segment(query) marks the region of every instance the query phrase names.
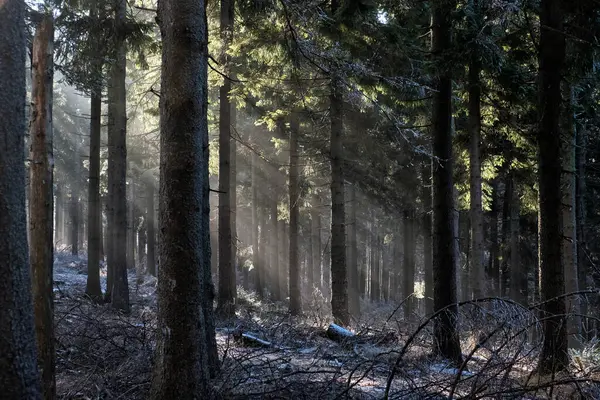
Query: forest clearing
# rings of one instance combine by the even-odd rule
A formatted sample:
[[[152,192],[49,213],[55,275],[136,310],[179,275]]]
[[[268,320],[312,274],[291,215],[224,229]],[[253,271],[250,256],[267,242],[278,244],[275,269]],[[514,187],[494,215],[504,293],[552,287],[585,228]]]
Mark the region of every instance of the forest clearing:
[[[0,400],[114,399],[600,399],[600,169],[599,0],[0,0]]]

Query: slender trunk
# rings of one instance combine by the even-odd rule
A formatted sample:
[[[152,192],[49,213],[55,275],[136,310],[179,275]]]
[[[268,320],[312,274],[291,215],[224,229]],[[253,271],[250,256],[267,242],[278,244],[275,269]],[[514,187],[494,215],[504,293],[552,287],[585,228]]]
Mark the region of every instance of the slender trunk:
[[[483,282],[484,273],[483,244],[483,222],[482,199],[481,156],[480,146],[481,138],[481,84],[480,80],[481,64],[477,48],[471,54],[469,69],[469,119],[470,141],[470,202],[471,240],[470,275],[469,279],[475,299],[483,297],[484,293]],[[479,0],[472,0],[472,4],[477,21],[479,23]],[[473,30],[477,33],[480,24],[476,23]]]
[[[55,243],[59,248],[65,242],[64,233],[64,215],[65,203],[63,189],[57,185],[55,192],[55,239]]]
[[[403,236],[404,242],[404,246],[403,262],[404,266],[403,271],[404,283],[403,281],[404,296],[406,297],[404,309],[404,316],[405,320],[411,319],[413,314],[415,301],[413,296],[414,294],[415,268],[415,260],[414,256],[415,250],[414,219],[414,210],[410,209],[403,212],[403,222],[404,232]]]
[[[562,263],[562,236],[563,232],[561,222],[561,182],[560,131],[559,127],[561,104],[561,94],[560,85],[565,57],[565,37],[563,33],[563,16],[560,0],[542,0],[540,20],[541,27],[539,63],[540,93],[539,109],[540,123],[538,132],[539,162],[540,254],[541,298],[542,303],[544,340],[538,368],[541,373],[553,372],[567,368],[569,361],[567,350],[567,332],[563,317],[566,311],[564,298],[558,297],[565,292],[564,271]]]
[[[261,204],[259,210],[259,225],[260,229],[259,242],[259,263],[261,267],[259,271],[260,271],[264,294],[268,294],[272,293],[273,286],[271,281],[272,276],[269,264],[268,251],[269,244],[268,233],[269,229],[268,216],[268,210],[263,202],[267,202],[265,196],[261,196]]]
[[[434,352],[458,365],[462,364],[462,357],[457,327],[458,321],[456,275],[456,253],[454,248],[453,221],[452,213],[455,207],[453,192],[452,117],[452,85],[451,74],[445,61],[447,52],[451,48],[452,26],[451,19],[452,1],[441,4],[435,3],[433,7],[432,24],[432,51],[434,59],[440,70],[435,83],[436,90],[433,101],[433,154],[435,158],[433,173],[433,212],[434,230],[433,253],[434,295],[434,312],[441,312],[434,324],[435,347]]]
[[[519,191],[513,177],[512,190],[512,196],[510,210],[510,297],[511,299],[527,307],[527,288],[522,286],[523,280],[523,275],[526,275],[525,265],[521,262],[520,255],[520,200]]]
[[[231,90],[231,79],[225,78],[220,88],[219,95],[220,99],[219,114],[219,220],[218,228],[219,232],[219,280],[217,313],[225,317],[232,317],[235,313],[236,286],[235,281],[235,266],[233,258],[232,225],[231,203],[232,197],[231,173],[230,162],[232,154],[231,149],[231,128],[232,124],[231,115],[232,106],[229,97]],[[233,14],[234,0],[221,0],[220,32],[223,45],[221,61],[226,75],[230,74],[229,56],[226,55],[233,33]]]
[[[357,238],[357,205],[356,190],[354,185],[349,185],[349,200],[350,204],[349,223],[348,238],[349,256],[348,260],[349,280],[349,312],[356,320],[360,315],[360,291],[359,284],[358,261]]]
[[[25,62],[26,58],[25,21],[26,6],[24,1],[0,0],[0,159],[0,234],[0,355],[0,383],[3,399],[41,399],[40,382],[37,364],[29,262],[29,253],[27,241],[26,191],[25,144],[24,135],[26,131],[25,120],[26,91]]]
[[[316,208],[317,201],[315,201],[315,205],[311,210],[311,227],[312,231],[311,235],[312,243],[313,265],[313,280],[315,287],[321,290],[322,285],[321,280],[321,276],[322,272],[321,263],[322,254],[321,253],[321,219],[319,211]]]
[[[101,299],[102,295],[100,280],[100,246],[102,241],[101,228],[102,220],[100,196],[100,152],[101,118],[101,93],[97,91],[92,93],[91,101],[90,142],[89,169],[88,198],[88,273],[86,287],[86,294],[91,298],[97,301]]]
[[[207,24],[204,1],[167,0],[159,2],[158,17],[162,37],[161,110],[161,160],[159,200],[160,263],[158,285],[158,331],[155,367],[150,398],[156,400],[171,398],[175,392],[179,398],[212,397],[209,377],[219,369],[216,347],[212,306],[214,291],[210,274],[210,220],[208,165],[207,76]]]
[[[425,299],[425,314],[430,316],[433,312],[433,289],[434,283],[433,279],[432,252],[432,189],[431,184],[432,160],[426,160],[423,165],[422,176],[422,190],[423,212],[422,223],[424,255],[423,259],[424,263]]]
[[[348,281],[346,261],[345,206],[344,179],[343,166],[344,162],[343,145],[343,96],[340,78],[333,76],[331,84],[330,106],[331,126],[330,151],[331,173],[331,198],[332,202],[331,235],[331,303],[334,321],[342,325],[348,325],[350,321],[348,309]]]
[[[154,183],[150,179],[146,184],[146,236],[147,243],[146,268],[148,273],[153,276],[157,276],[155,253],[155,218],[154,191],[155,193]]]
[[[492,197],[490,209],[490,246],[489,275],[495,295],[500,296],[500,276],[499,255],[498,228],[499,198],[499,187],[498,178],[494,178],[492,182],[492,192],[491,197]]]
[[[273,299],[277,301],[282,300],[281,295],[280,280],[281,282],[279,263],[279,251],[278,222],[278,201],[277,196],[274,195],[270,203],[270,239],[269,237],[270,244],[270,263],[271,267],[270,271],[272,275],[272,289]]]
[[[72,189],[72,192],[70,202],[70,211],[71,227],[70,231],[71,253],[73,256],[77,256],[79,253],[79,202],[78,197],[75,193],[75,189]]]
[[[380,272],[379,267],[379,254],[378,249],[379,245],[377,219],[377,215],[374,210],[372,213],[372,220],[370,232],[371,236],[370,253],[370,297],[371,301],[375,302],[379,302],[380,298],[379,293],[380,280],[379,279]]]
[[[146,227],[147,221],[143,217],[138,227],[137,233],[138,239],[137,237],[138,242],[137,243],[138,247],[137,254],[138,254],[137,261],[141,272],[144,273],[144,268],[146,257]]]
[[[34,305],[35,326],[38,354],[38,366],[41,372],[44,398],[48,400],[56,398],[55,367],[53,285],[53,270],[54,250],[53,235],[53,143],[52,116],[54,27],[52,15],[46,13],[37,27],[33,42],[32,67],[32,111],[30,125],[30,179],[29,220],[30,241],[29,253],[32,278],[32,290]]]
[[[258,219],[258,198],[259,194],[258,187],[258,155],[252,151],[251,162],[252,197],[252,211],[251,218],[252,240],[252,258],[253,272],[255,284],[255,289],[259,296],[262,296],[263,286],[261,279],[259,260],[259,242]]]
[[[586,221],[587,217],[586,208],[586,198],[587,194],[586,179],[587,128],[583,127],[576,132],[576,213],[577,259],[580,290],[588,288],[587,278],[590,273],[588,264],[586,244],[587,243],[586,236],[587,230]],[[588,315],[588,300],[584,298],[581,304],[581,315]],[[591,339],[588,329],[584,333],[587,339]],[[592,322],[586,318],[586,324]]]
[[[563,136],[561,141],[562,173],[561,179],[562,193],[562,215],[563,237],[562,241],[563,251],[563,265],[565,277],[565,293],[575,293],[579,291],[579,279],[577,259],[576,182],[576,158],[575,154],[576,134],[574,107],[574,88],[569,84],[565,82],[565,98],[563,118],[564,123]],[[581,313],[581,299],[579,295],[565,297],[568,316],[567,320],[568,348],[580,348],[582,344]]]
[[[127,241],[127,269],[135,270],[135,240],[136,236],[135,225],[136,216],[135,197],[135,182],[131,179],[129,183],[128,189],[129,189],[128,199],[129,208],[128,206]]]
[[[510,232],[511,212],[513,197],[513,171],[508,171],[506,175],[504,190],[503,210],[502,217],[502,236],[501,240],[502,256],[500,283],[500,294],[503,298],[509,295],[509,288],[510,250]]]
[[[300,195],[299,190],[298,153],[298,144],[299,124],[297,116],[293,116],[290,125],[290,140],[289,144],[290,148],[289,187],[289,213],[290,219],[289,242],[289,295],[290,297],[289,310],[292,315],[299,315],[301,312],[301,288],[299,264],[298,244],[299,226],[299,211]]]

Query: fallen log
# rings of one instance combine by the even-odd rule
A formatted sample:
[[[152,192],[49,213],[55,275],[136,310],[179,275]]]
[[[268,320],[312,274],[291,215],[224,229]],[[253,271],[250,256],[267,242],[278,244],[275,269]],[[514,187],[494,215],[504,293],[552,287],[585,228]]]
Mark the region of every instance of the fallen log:
[[[336,324],[331,323],[327,329],[326,336],[330,339],[336,341],[342,341],[356,336],[354,333]]]

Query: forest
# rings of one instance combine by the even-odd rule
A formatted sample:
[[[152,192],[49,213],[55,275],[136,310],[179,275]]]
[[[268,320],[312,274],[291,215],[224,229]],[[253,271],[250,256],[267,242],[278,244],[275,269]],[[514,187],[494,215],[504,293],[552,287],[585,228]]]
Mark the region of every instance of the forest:
[[[600,399],[600,63],[600,1],[589,0],[0,0],[0,400],[102,399]]]

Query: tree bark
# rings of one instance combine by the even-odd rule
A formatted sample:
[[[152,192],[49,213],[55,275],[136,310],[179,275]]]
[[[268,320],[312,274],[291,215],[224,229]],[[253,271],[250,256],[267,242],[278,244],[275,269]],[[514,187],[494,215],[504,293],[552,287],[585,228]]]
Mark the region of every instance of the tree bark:
[[[370,298],[372,302],[380,302],[380,293],[379,289],[381,284],[379,276],[380,276],[379,257],[379,234],[377,222],[377,214],[374,210],[372,213],[372,219],[370,233],[371,237],[370,254],[370,265],[371,269],[370,278]]]
[[[433,312],[433,288],[434,282],[433,278],[432,251],[432,188],[431,184],[432,160],[426,160],[423,165],[422,174],[422,190],[423,212],[422,223],[424,255],[423,257],[424,267],[425,295],[425,314],[430,316]]]
[[[322,289],[321,276],[322,272],[321,263],[322,254],[321,253],[321,219],[320,214],[316,207],[320,204],[315,197],[315,203],[311,210],[311,229],[312,251],[313,261],[312,259],[313,271],[313,285],[320,290]]]
[[[158,4],[158,17],[163,41],[160,108],[161,114],[161,158],[159,208],[159,253],[160,263],[158,285],[158,334],[155,367],[150,398],[158,400],[172,397],[175,392],[179,398],[213,397],[209,380],[210,375],[218,370],[218,360],[214,359],[216,347],[212,306],[213,292],[210,276],[210,220],[208,167],[207,74],[207,25],[204,1],[164,0]]]
[[[273,195],[270,204],[270,236],[269,240],[270,244],[270,260],[272,279],[272,289],[273,299],[277,301],[282,300],[281,295],[281,290],[280,285],[281,279],[280,275],[279,258],[278,215],[278,199],[276,195]],[[273,189],[275,194],[277,189],[273,187]]]
[[[587,194],[586,175],[587,139],[587,127],[583,127],[576,132],[576,207],[577,265],[578,263],[579,284],[580,291],[588,288],[587,280],[590,273],[587,256],[587,225],[586,198]],[[585,316],[588,312],[588,301],[584,298],[581,304],[581,314]],[[592,321],[586,317],[584,321],[584,328]],[[587,339],[592,339],[589,335],[590,330],[585,330],[584,333]]]
[[[73,188],[71,189],[70,208],[70,220],[71,224],[70,228],[70,234],[71,254],[76,257],[79,253],[79,201],[78,196],[76,193],[77,189]],[[78,184],[74,181],[73,186],[75,186]]]
[[[510,232],[512,203],[514,199],[513,192],[514,192],[513,175],[515,174],[510,169],[506,174],[504,189],[504,194],[502,220],[502,236],[501,240],[502,256],[502,261],[500,267],[500,294],[503,298],[509,296],[509,278],[511,265],[510,264]]]
[[[112,227],[109,240],[112,241],[113,263],[112,270],[113,274],[111,295],[110,299],[113,308],[126,312],[130,311],[127,272],[127,204],[126,181],[127,164],[126,131],[127,122],[125,81],[126,77],[126,20],[126,0],[114,0],[115,12],[115,60],[111,68],[109,88],[112,93],[109,97],[108,122],[109,153],[108,162],[109,183],[108,187],[112,213]]]
[[[499,185],[497,177],[492,180],[492,192],[491,197],[492,197],[490,209],[490,246],[489,273],[489,277],[492,283],[492,287],[496,296],[501,296],[500,289],[500,277],[499,254],[498,231],[499,195]]]
[[[55,366],[54,327],[53,315],[54,313],[53,276],[54,247],[53,238],[53,170],[54,166],[52,117],[54,24],[52,14],[45,14],[36,28],[33,41],[32,64],[32,112],[30,124],[30,182],[29,217],[30,245],[29,249],[36,334],[38,354],[38,366],[41,373],[43,396],[47,400],[56,398]]]
[[[290,156],[289,179],[289,214],[290,218],[289,237],[289,298],[290,296],[289,310],[292,315],[299,315],[301,312],[301,291],[300,272],[298,248],[299,224],[299,209],[300,195],[299,190],[298,153],[298,144],[299,124],[297,115],[293,115],[290,124]]]
[[[232,106],[229,98],[231,91],[231,80],[225,77],[219,91],[220,104],[219,109],[219,222],[219,284],[217,313],[225,317],[231,317],[235,315],[235,303],[236,293],[235,270],[233,247],[231,203],[232,199],[231,184],[232,175],[230,166],[231,156],[231,128],[232,124],[231,115]],[[234,0],[221,0],[220,30],[222,49],[221,63],[224,69],[224,74],[228,75],[231,71],[229,62],[230,58],[226,53],[230,45],[233,33]]]
[[[469,119],[470,141],[470,203],[471,237],[470,275],[469,279],[475,299],[483,297],[484,293],[483,282],[484,273],[483,242],[483,221],[482,198],[481,155],[480,147],[481,139],[481,84],[480,79],[481,65],[476,45],[472,52],[469,67]],[[472,0],[472,6],[474,10],[476,23],[472,26],[472,31],[476,36],[480,28],[480,19],[479,0]]]
[[[127,269],[131,270],[135,270],[135,253],[136,245],[135,247],[136,233],[135,226],[136,216],[135,193],[135,183],[133,179],[130,179],[128,187],[128,202],[127,215],[128,219],[127,226]]]
[[[262,296],[263,292],[263,282],[261,281],[259,253],[258,206],[259,198],[258,183],[258,155],[252,151],[251,162],[252,197],[251,225],[252,233],[252,260],[255,289],[259,296]]]
[[[564,127],[561,143],[562,171],[561,181],[562,191],[562,214],[563,236],[562,240],[563,252],[563,265],[565,277],[565,293],[575,293],[579,291],[579,282],[577,250],[576,209],[576,160],[575,151],[577,133],[575,124],[574,103],[574,90],[570,84],[564,83],[565,100],[563,117]],[[567,321],[568,348],[580,348],[582,344],[581,309],[581,299],[579,295],[565,297],[568,316]]]
[[[346,261],[345,206],[344,179],[343,166],[344,162],[343,145],[343,96],[340,78],[333,76],[331,84],[330,106],[331,124],[330,153],[331,171],[331,192],[332,208],[331,231],[331,302],[333,317],[335,322],[344,326],[348,325],[350,321],[348,309],[348,281]]]
[[[510,286],[510,298],[526,307],[527,305],[527,286],[523,287],[523,277],[526,283],[526,272],[525,267],[521,261],[520,252],[520,200],[519,191],[513,177],[512,188],[512,196],[510,210]]]
[[[100,249],[102,240],[101,229],[102,219],[100,195],[100,150],[101,128],[101,92],[95,89],[92,93],[91,99],[90,142],[89,167],[88,198],[88,272],[86,286],[86,295],[96,301],[101,300],[102,296],[100,281]]]
[[[565,57],[565,38],[563,32],[563,17],[560,0],[542,0],[540,20],[541,28],[539,62],[540,96],[539,108],[540,124],[538,132],[539,159],[540,227],[539,235],[541,288],[544,341],[538,367],[540,373],[553,372],[567,368],[569,360],[567,350],[567,332],[563,317],[566,311],[564,298],[556,298],[564,293],[564,271],[562,263],[562,236],[563,232],[561,222],[561,175],[560,132],[559,128],[561,104],[561,94],[560,85]]]
[[[359,283],[358,262],[357,239],[357,205],[356,190],[353,184],[348,185],[349,191],[349,201],[350,205],[348,239],[349,255],[348,264],[349,290],[348,288],[349,298],[349,312],[356,320],[360,315],[360,294]]]
[[[404,263],[403,274],[404,280],[403,285],[404,292],[403,294],[405,298],[404,315],[405,320],[411,319],[414,309],[415,300],[414,299],[415,263],[415,243],[414,220],[414,209],[403,211],[403,222],[404,232],[403,236],[404,240]]]
[[[146,238],[147,242],[146,259],[146,267],[149,274],[153,276],[157,276],[156,265],[156,245],[155,222],[155,209],[154,196],[155,190],[154,183],[150,178],[146,183]]]
[[[0,309],[0,355],[0,383],[3,398],[12,399],[41,399],[39,374],[37,367],[36,351],[27,236],[27,222],[25,203],[25,150],[24,146],[26,93],[25,64],[26,51],[25,30],[25,1],[0,0],[0,120],[0,191],[0,277]]]
[[[433,154],[435,158],[433,173],[433,215],[434,227],[433,264],[434,286],[434,312],[441,312],[434,324],[435,347],[433,352],[458,365],[462,364],[462,357],[457,327],[458,319],[456,277],[456,253],[454,249],[453,220],[452,213],[455,207],[453,192],[452,116],[452,85],[451,74],[445,62],[445,52],[450,51],[452,34],[451,12],[454,2],[448,1],[442,4],[434,3],[432,14],[432,51],[434,59],[440,70],[435,78],[435,89],[433,104]]]

